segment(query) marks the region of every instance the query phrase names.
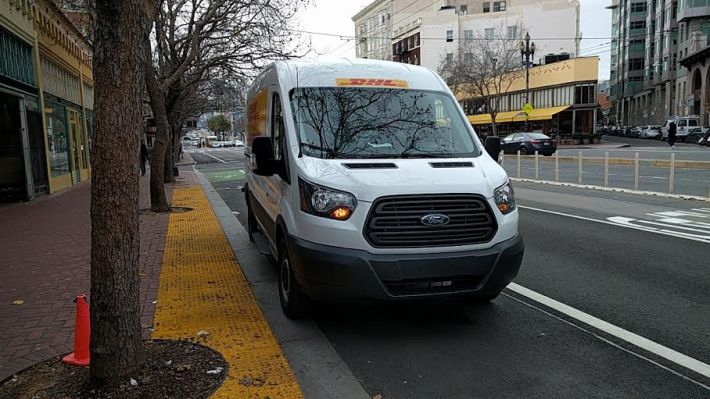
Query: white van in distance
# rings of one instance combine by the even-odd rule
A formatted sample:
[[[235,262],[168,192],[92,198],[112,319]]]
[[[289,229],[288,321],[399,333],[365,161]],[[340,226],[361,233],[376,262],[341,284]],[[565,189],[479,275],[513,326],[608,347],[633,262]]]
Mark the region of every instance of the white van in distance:
[[[518,230],[518,212],[509,178],[497,162],[501,140],[489,137],[484,148],[452,93],[441,78],[425,68],[391,62],[343,59],[326,61],[284,61],[271,64],[258,76],[248,94],[246,155],[248,172],[245,190],[248,207],[248,230],[251,238],[259,230],[267,238],[279,268],[279,296],[285,315],[296,318],[307,313],[309,299],[323,300],[348,299],[396,300],[438,296],[467,296],[490,302],[517,276],[525,248]]]

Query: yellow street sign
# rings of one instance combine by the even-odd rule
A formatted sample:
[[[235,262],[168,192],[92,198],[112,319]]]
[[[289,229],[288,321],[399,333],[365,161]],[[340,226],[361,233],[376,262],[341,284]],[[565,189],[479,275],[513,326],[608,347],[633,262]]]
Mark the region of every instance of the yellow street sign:
[[[529,116],[533,110],[533,106],[529,103],[526,103],[524,107],[523,108],[523,112],[527,115]]]

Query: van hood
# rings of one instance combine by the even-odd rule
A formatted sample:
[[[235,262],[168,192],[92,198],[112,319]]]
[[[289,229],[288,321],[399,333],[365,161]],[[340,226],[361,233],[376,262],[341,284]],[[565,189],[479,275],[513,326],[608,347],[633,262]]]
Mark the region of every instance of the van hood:
[[[422,194],[463,193],[479,194],[489,198],[493,196],[493,191],[508,180],[506,173],[500,166],[489,157],[484,155],[477,158],[458,159],[454,158],[430,159],[380,159],[376,160],[324,159],[306,157],[296,158],[299,171],[299,177],[314,183],[354,194],[358,201],[372,202],[379,197],[393,195]],[[394,164],[397,168],[348,168],[349,164]],[[470,163],[474,166],[462,167],[434,167],[430,165],[439,163]]]

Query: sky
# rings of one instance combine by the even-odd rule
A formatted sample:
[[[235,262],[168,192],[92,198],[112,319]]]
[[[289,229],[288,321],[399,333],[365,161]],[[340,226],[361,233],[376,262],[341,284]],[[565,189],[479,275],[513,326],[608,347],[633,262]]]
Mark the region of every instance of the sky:
[[[313,51],[309,56],[355,57],[355,41],[351,39],[355,32],[354,26],[351,17],[371,3],[371,0],[313,0],[311,5],[298,14],[299,24],[302,31],[325,33],[333,36],[320,34],[302,33],[302,40],[311,44]],[[612,0],[580,0],[581,6],[581,30],[583,39],[580,46],[582,56],[600,56],[599,73],[599,79],[609,79],[610,59],[611,11],[604,8],[610,4]],[[346,38],[339,38],[343,34]]]

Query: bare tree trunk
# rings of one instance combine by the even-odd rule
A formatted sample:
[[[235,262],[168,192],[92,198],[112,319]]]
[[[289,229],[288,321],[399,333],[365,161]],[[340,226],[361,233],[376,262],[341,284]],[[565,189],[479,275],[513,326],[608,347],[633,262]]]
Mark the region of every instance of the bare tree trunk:
[[[173,149],[173,136],[174,135],[170,134],[170,138],[164,156],[164,174],[163,179],[164,183],[171,183],[175,181],[173,169],[174,168]],[[169,132],[170,130],[169,126],[168,128]]]
[[[164,181],[165,156],[168,145],[169,126],[165,109],[165,99],[164,95],[160,89],[153,67],[149,63],[146,67],[145,81],[151,102],[151,106],[156,124],[156,138],[153,147],[150,160],[150,182],[151,210],[154,212],[166,212],[170,209],[165,192]]]
[[[91,216],[91,294],[90,301],[91,335],[90,344],[91,352],[90,375],[92,380],[99,383],[123,378],[143,363],[144,353],[141,339],[139,291],[139,220],[138,209],[139,187],[138,168],[140,139],[142,132],[142,101],[145,58],[144,43],[144,0],[96,0],[96,12],[94,62],[95,96],[95,133],[91,157],[92,175],[90,212]]]

